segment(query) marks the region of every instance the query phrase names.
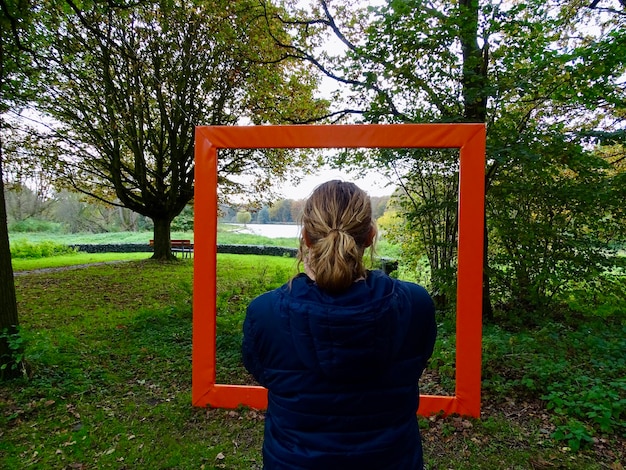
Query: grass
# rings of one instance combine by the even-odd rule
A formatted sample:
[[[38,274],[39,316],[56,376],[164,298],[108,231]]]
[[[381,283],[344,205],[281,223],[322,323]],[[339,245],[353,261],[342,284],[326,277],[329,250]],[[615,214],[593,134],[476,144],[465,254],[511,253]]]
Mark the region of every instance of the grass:
[[[109,468],[166,469],[216,468],[243,469],[261,468],[261,448],[263,436],[263,412],[241,408],[236,410],[202,409],[191,407],[191,332],[192,260],[165,263],[142,260],[70,270],[30,273],[16,278],[22,334],[26,344],[31,377],[0,385],[0,468],[91,469]],[[428,469],[620,469],[625,457],[623,427],[605,433],[598,428],[577,453],[567,442],[551,438],[558,426],[574,418],[594,430],[592,421],[564,416],[547,407],[547,384],[562,384],[564,388],[553,387],[553,392],[573,390],[584,374],[594,386],[623,378],[623,331],[618,320],[604,318],[602,323],[580,318],[576,328],[545,324],[542,330],[514,334],[495,327],[485,328],[483,413],[480,420],[437,416],[420,419]],[[229,383],[251,383],[240,362],[241,323],[247,303],[258,294],[283,283],[294,273],[294,259],[218,254],[218,381]],[[423,379],[424,391],[436,392],[453,388],[453,355],[454,333],[451,318],[442,318],[437,349],[430,369]]]
[[[260,442],[262,431],[261,417],[238,420],[225,411],[197,409],[190,407],[191,297],[192,270],[190,261],[165,264],[143,261],[24,276],[16,279],[23,333],[28,345],[28,357],[34,371],[31,378],[0,387],[1,418],[0,468],[39,468],[200,468],[203,464],[210,468],[254,468],[260,457],[258,447],[240,453],[239,447],[248,449],[249,441]]]
[[[150,257],[151,253],[89,253],[77,252],[79,253],[51,257],[32,259],[12,259],[12,263],[14,271],[24,271],[51,268],[56,268],[89,264],[102,263],[116,261],[144,260]]]

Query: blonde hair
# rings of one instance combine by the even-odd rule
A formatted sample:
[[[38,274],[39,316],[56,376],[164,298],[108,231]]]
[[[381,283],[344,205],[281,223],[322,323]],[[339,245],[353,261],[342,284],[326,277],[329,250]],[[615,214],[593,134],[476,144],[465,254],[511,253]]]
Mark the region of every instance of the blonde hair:
[[[299,262],[303,262],[313,275],[318,286],[332,294],[343,292],[355,281],[364,277],[366,272],[363,262],[364,249],[373,244],[376,232],[375,224],[372,218],[371,202],[368,194],[353,183],[333,180],[322,184],[315,189],[305,204],[301,220],[303,229],[298,256]]]

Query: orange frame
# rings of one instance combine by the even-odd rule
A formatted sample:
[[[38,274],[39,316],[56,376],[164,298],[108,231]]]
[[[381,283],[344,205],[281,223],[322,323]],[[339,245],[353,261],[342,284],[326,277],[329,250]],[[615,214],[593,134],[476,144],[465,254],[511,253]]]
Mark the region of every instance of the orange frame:
[[[454,396],[421,395],[418,414],[426,416],[439,412],[479,417],[481,389],[482,289],[484,206],[485,126],[481,124],[391,124],[387,125],[299,125],[277,126],[196,126],[195,143],[195,221],[192,372],[192,402],[194,406],[230,408],[246,405],[256,409],[267,408],[267,390],[259,386],[216,384],[216,293],[217,237],[217,150],[228,148],[460,148],[459,209],[456,338],[456,379]]]

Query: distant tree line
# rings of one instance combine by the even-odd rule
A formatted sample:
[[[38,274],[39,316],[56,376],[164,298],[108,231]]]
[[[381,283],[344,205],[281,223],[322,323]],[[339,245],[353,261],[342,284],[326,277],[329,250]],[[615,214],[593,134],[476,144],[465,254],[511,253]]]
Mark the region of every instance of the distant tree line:
[[[65,190],[45,196],[41,191],[21,184],[7,184],[5,191],[8,227],[10,232],[43,232],[43,231],[72,233],[87,232],[97,233],[119,231],[136,231],[153,230],[152,221],[147,217],[125,208],[101,203],[78,193]],[[186,215],[184,210],[181,216]]]
[[[122,207],[106,204],[72,191],[65,190],[58,192],[50,191],[39,185],[31,187],[18,183],[8,183],[5,188],[8,224],[10,232],[50,231],[71,233],[88,232],[95,233],[125,231],[147,231],[153,229],[152,221],[147,217]],[[220,205],[220,222],[230,223],[285,224],[299,223],[301,213],[306,199],[280,199],[273,203],[254,208]],[[194,210],[192,205],[187,205],[171,223],[172,229],[176,231],[193,231],[194,219]],[[388,206],[390,196],[376,196],[371,198],[374,220],[382,217]]]
[[[219,221],[229,223],[245,223],[268,224],[290,224],[299,223],[306,199],[280,199],[271,204],[252,209],[225,205],[220,207],[221,215]],[[384,214],[391,196],[371,196],[373,218],[378,219]],[[247,214],[251,217],[245,222],[241,214]]]

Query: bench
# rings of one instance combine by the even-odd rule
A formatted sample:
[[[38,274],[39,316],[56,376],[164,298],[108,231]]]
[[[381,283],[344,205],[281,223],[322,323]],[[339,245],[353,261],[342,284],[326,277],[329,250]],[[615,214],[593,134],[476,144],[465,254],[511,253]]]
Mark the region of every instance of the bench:
[[[182,253],[182,258],[190,257],[194,250],[194,246],[191,240],[185,240],[173,239],[170,240],[171,250],[174,254],[178,253]],[[154,245],[154,240],[150,240],[149,244],[152,248]]]

